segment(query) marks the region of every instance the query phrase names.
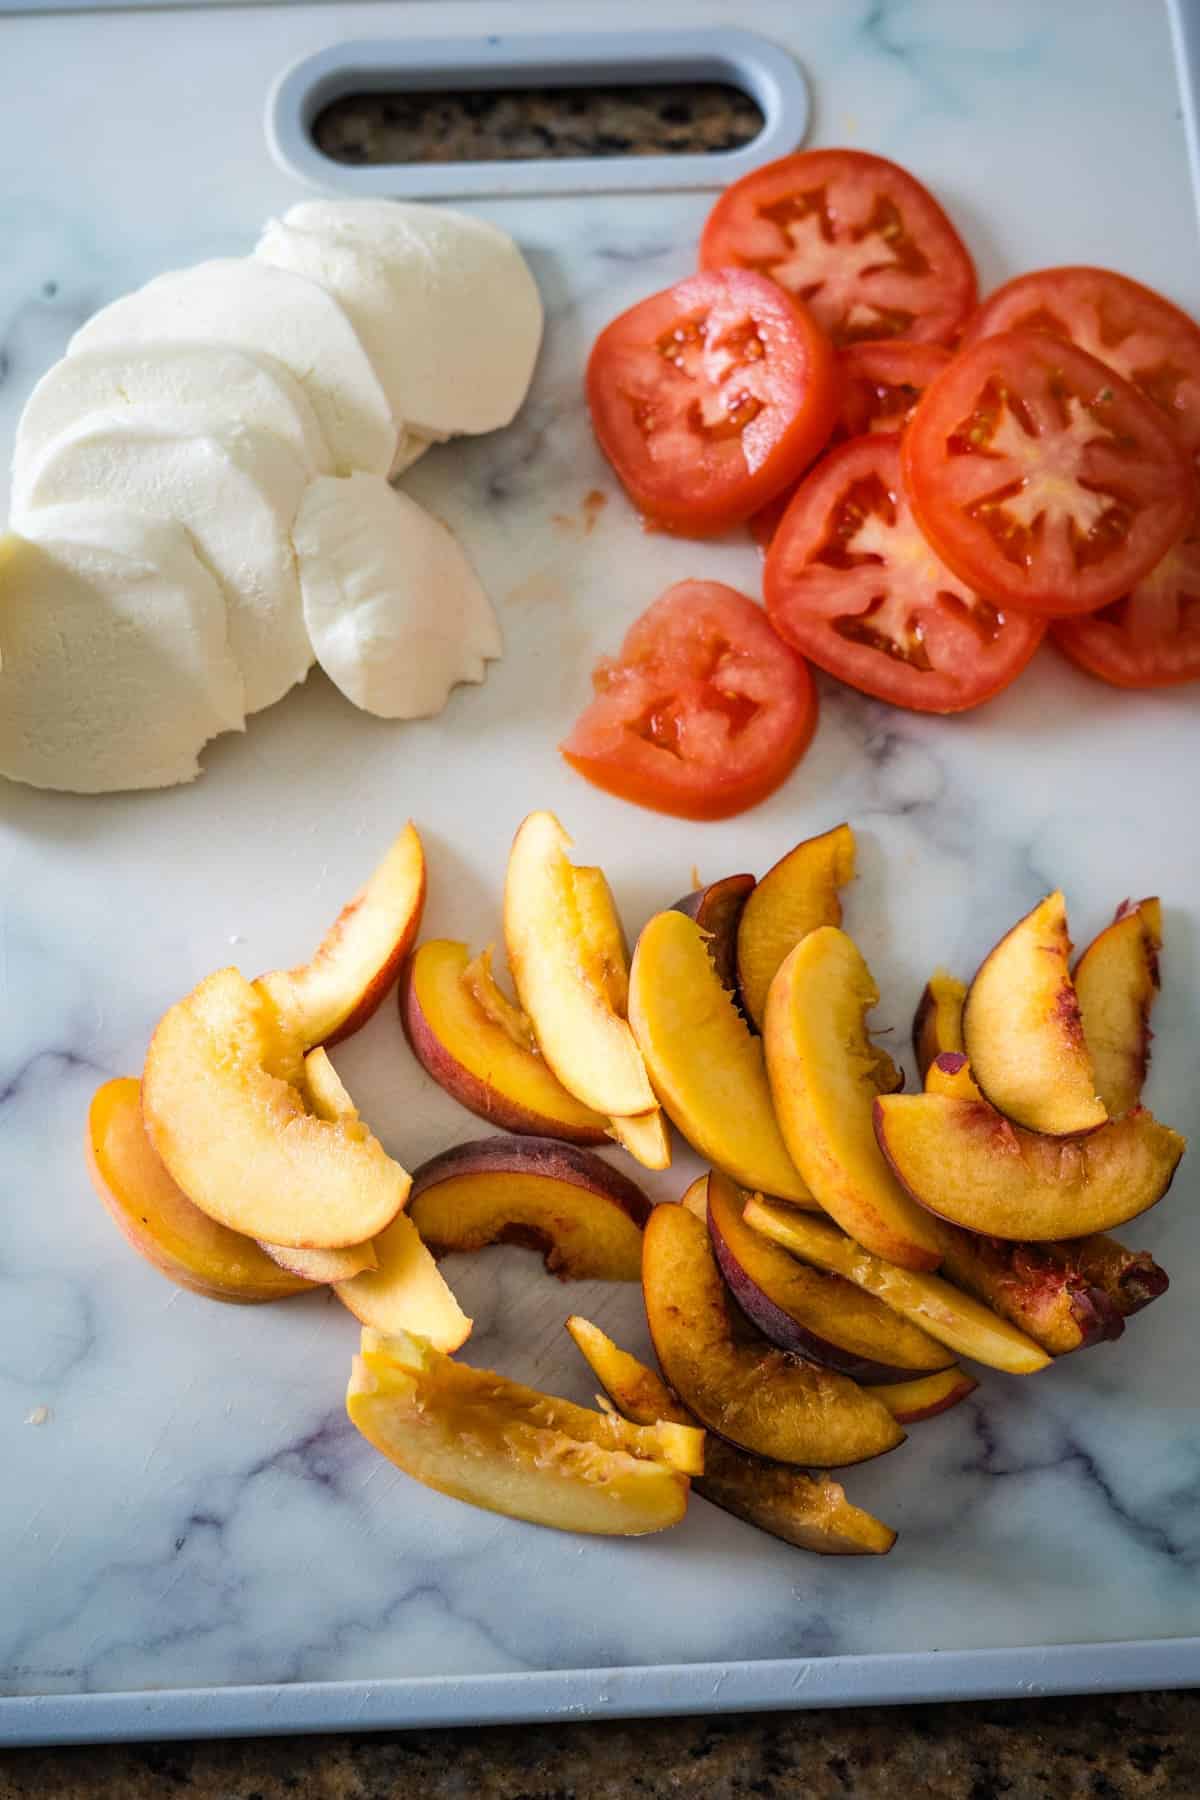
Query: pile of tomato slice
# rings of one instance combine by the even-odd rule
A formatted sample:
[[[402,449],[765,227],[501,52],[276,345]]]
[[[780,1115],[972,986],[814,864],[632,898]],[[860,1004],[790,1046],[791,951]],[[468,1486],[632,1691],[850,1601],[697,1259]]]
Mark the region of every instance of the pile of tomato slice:
[[[804,659],[867,695],[921,712],[960,713],[993,697],[1020,675],[1046,633],[1077,666],[1118,687],[1155,687],[1200,678],[1200,327],[1166,299],[1126,277],[1097,268],[1055,268],[1019,276],[978,305],[974,263],[950,221],[924,185],[893,163],[858,151],[824,150],[794,154],[742,178],[718,199],[700,235],[700,272],[634,306],[602,331],[588,363],[587,390],[597,441],[649,526],[698,539],[746,526],[764,549],[765,614],[747,597],[703,580],[679,584],[632,627],[619,658],[597,671],[597,693],[563,748],[572,763],[600,785],[657,809],[690,817],[721,817],[753,804],[784,780],[812,737],[817,699]]]

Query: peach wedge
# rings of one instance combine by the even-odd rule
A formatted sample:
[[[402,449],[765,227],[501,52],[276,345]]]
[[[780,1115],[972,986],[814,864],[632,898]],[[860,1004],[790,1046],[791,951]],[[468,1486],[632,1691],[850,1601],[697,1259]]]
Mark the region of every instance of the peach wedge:
[[[758,1029],[762,1029],[769,986],[781,963],[803,936],[822,925],[841,925],[842,913],[839,890],[854,877],[856,848],[853,829],[844,822],[824,834],[801,842],[770,869],[750,894],[741,913],[737,937],[737,964],[742,999],[748,1015]]]
[[[262,1242],[261,1247],[279,1266],[316,1283],[333,1284],[379,1266],[374,1244],[368,1240],[362,1244],[330,1249],[302,1249]],[[323,1047],[317,1046],[304,1059],[302,1086],[311,1111],[319,1118],[332,1122],[342,1119],[349,1121],[358,1119],[357,1109]]]
[[[739,1448],[783,1463],[826,1467],[861,1462],[895,1448],[905,1436],[884,1406],[841,1374],[796,1360],[765,1342],[736,1336],[730,1303],[703,1224],[684,1206],[662,1203],[653,1209],[643,1239],[643,1291],[652,1342],[665,1378],[691,1414]]]
[[[1097,1129],[1109,1116],[1097,1092],[1095,1074],[1069,969],[1070,943],[1063,895],[1058,890],[1045,898],[998,943],[981,965],[968,991],[963,1012],[963,1044],[976,1083],[989,1103],[1017,1125],[1050,1136],[1069,1137]]]
[[[825,1555],[887,1554],[896,1540],[895,1532],[847,1500],[843,1488],[828,1475],[814,1477],[795,1469],[762,1461],[711,1434],[705,1444],[705,1473],[694,1482],[695,1492],[725,1511],[798,1548]],[[663,1420],[690,1423],[692,1418],[658,1376],[588,1321],[574,1315],[567,1322],[567,1330],[612,1402],[628,1418],[641,1425]]]
[[[672,909],[694,920],[705,935],[707,946],[722,986],[736,995],[738,987],[737,960],[737,938],[739,921],[746,902],[755,887],[754,876],[747,874],[736,874],[698,888],[676,902]]]
[[[941,1053],[963,1053],[962,1012],[967,990],[966,985],[943,969],[937,969],[923,991],[914,1016],[912,1031],[913,1048],[921,1079],[925,1081],[929,1067]]]
[[[1111,1117],[1119,1117],[1138,1104],[1148,1069],[1151,1035],[1149,1017],[1160,987],[1159,956],[1162,946],[1162,922],[1160,901],[1153,897],[1120,907],[1114,921],[1086,949],[1073,970],[1085,1041],[1093,1061],[1097,1092]]]
[[[935,1269],[941,1257],[935,1232],[926,1215],[900,1187],[878,1148],[872,1125],[872,1108],[880,1086],[880,1055],[868,1038],[865,1019],[880,998],[866,964],[853,941],[838,928],[827,926],[812,931],[797,944],[776,973],[768,996],[764,1034],[767,1069],[783,1138],[808,1187],[822,1208],[866,1248],[908,1269]]]
[[[86,1136],[87,1163],[96,1192],[127,1239],[141,1255],[171,1281],[209,1298],[238,1303],[274,1302],[309,1290],[310,1283],[286,1273],[249,1238],[222,1226],[194,1205],[172,1179],[147,1137],[142,1118],[139,1082],[132,1077],[108,1081],[96,1091],[89,1108]]]
[[[955,1364],[945,1370],[901,1383],[875,1387],[867,1390],[875,1394],[901,1424],[908,1425],[934,1417],[958,1404],[978,1387],[978,1382]]]

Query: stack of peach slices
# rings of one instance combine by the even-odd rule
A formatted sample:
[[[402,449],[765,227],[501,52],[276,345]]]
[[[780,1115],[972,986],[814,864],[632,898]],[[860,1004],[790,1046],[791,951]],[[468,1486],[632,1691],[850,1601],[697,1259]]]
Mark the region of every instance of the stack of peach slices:
[[[1141,1105],[1162,936],[1158,899],[1123,906],[1074,966],[1062,893],[1047,896],[989,954],[968,988],[941,971],[928,982],[913,1028],[924,1092],[904,1095],[902,1073],[866,1029],[879,996],[860,951],[842,928],[841,888],[854,876],[855,836],[845,823],[790,850],[761,881],[735,874],[694,892],[644,925],[631,961],[614,897],[600,868],[575,864],[558,820],[538,811],[518,829],[506,874],[502,926],[515,999],[498,983],[489,951],[418,936],[427,885],[422,845],[410,824],[305,966],[248,980],[231,967],[208,977],[159,1022],[139,1080],[109,1081],[91,1102],[87,1153],[99,1194],[134,1245],[172,1280],[214,1299],[265,1302],[327,1284],[364,1325],[346,1401],[360,1433],[403,1471],[441,1492],[516,1518],[580,1532],[634,1536],[680,1520],[691,1490],[788,1543],[825,1554],[885,1554],[896,1537],[825,1473],[896,1449],[909,1425],[952,1407],[978,1385],[957,1358],[1017,1376],[1123,1332],[1125,1320],[1168,1286],[1157,1263],[1106,1235],[1162,1198],[1186,1146]],[[438,1267],[440,1257],[503,1242],[535,1248],[558,1277],[641,1282],[657,1373],[578,1315],[565,1325],[605,1392],[594,1411],[453,1360],[472,1327]],[[363,1122],[326,1052],[375,1011],[398,977],[403,1027],[432,1079],[504,1134],[459,1144],[408,1176]],[[653,1171],[671,1163],[670,1122],[711,1168],[676,1203],[657,1204],[594,1147],[613,1143]]]

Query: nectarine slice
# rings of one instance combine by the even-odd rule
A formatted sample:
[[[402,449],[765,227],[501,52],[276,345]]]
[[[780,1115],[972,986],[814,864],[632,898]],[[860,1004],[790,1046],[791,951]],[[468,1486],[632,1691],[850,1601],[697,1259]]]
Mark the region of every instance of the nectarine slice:
[[[975,1081],[990,1104],[1016,1124],[1034,1132],[1065,1138],[1102,1126],[1108,1114],[1097,1092],[1095,1073],[1082,1025],[1079,1004],[1069,970],[1070,942],[1063,894],[1058,890],[1045,898],[998,943],[978,969],[965,1000],[962,1024],[965,1049]]]
[[[886,1554],[895,1542],[896,1533],[846,1499],[843,1488],[828,1475],[814,1477],[795,1469],[758,1460],[712,1434],[705,1444],[705,1474],[694,1482],[694,1491],[725,1511],[794,1546],[825,1555]],[[566,1322],[568,1331],[613,1403],[627,1417],[643,1425],[665,1418],[683,1423],[692,1419],[658,1375],[618,1346],[595,1325],[575,1315]]]
[[[665,1378],[691,1414],[738,1447],[776,1461],[801,1465],[838,1466],[863,1461],[894,1448],[904,1436],[885,1408],[846,1377],[791,1357],[763,1341],[736,1337],[729,1301],[704,1225],[684,1206],[664,1204],[654,1207],[643,1237],[643,1292],[652,1341]]]
[[[644,1167],[653,1171],[662,1171],[670,1166],[672,1158],[670,1134],[660,1107],[650,1112],[626,1117],[613,1117],[609,1122],[609,1136]]]
[[[675,903],[672,909],[681,912],[696,922],[704,933],[708,950],[722,986],[738,997],[737,954],[737,929],[745,902],[755,886],[754,876],[742,873],[731,876],[695,889]]]
[[[801,842],[769,870],[746,900],[740,919],[737,938],[737,964],[742,998],[749,1017],[758,1028],[762,1028],[770,984],[781,963],[805,934],[822,925],[841,925],[842,911],[839,890],[854,877],[856,846],[852,828],[844,822],[824,834]]]
[[[1093,1063],[1097,1092],[1111,1117],[1120,1116],[1138,1104],[1148,1069],[1151,1037],[1149,1017],[1160,987],[1159,956],[1162,946],[1162,921],[1160,900],[1153,897],[1119,908],[1114,922],[1096,937],[1080,957],[1073,975],[1084,1035]]]
[[[517,1243],[543,1252],[547,1269],[563,1277],[637,1281],[640,1275],[642,1230],[651,1206],[642,1191],[622,1173],[585,1150],[552,1140],[498,1136],[460,1145],[436,1156],[416,1172],[407,1214],[434,1255],[474,1251],[493,1243]]]
[[[139,1082],[132,1077],[108,1081],[95,1092],[89,1109],[86,1136],[87,1164],[95,1189],[111,1216],[135,1249],[172,1282],[209,1298],[238,1303],[270,1302],[308,1291],[310,1283],[285,1273],[252,1240],[216,1222],[189,1200],[168,1172],[147,1137],[142,1118]]]
[[[613,982],[596,950],[597,911],[600,905],[598,884],[586,877],[581,885],[567,856],[570,840],[553,814],[536,811],[525,820],[514,839],[507,870],[504,903],[505,941],[518,996],[533,1025],[542,1054],[561,1083],[585,1105],[605,1115],[633,1115],[652,1111],[657,1102],[630,1026],[613,1006]]]
[[[630,980],[630,1021],[655,1088],[670,1119],[704,1159],[727,1172],[739,1185],[784,1197],[803,1205],[813,1201],[783,1143],[767,1083],[762,1042],[751,1032],[729,993],[722,987],[699,926],[679,911],[667,910],[653,917],[642,931],[635,949]]]
[[[365,1270],[377,1268],[378,1260],[373,1243],[369,1240],[363,1243],[335,1249],[301,1249],[264,1242],[260,1246],[279,1266],[316,1283],[332,1284],[349,1279]],[[304,1058],[302,1086],[312,1112],[319,1118],[329,1121],[358,1119],[357,1109],[324,1049],[318,1045]]]
[[[870,1388],[901,1424],[908,1425],[928,1419],[949,1409],[964,1399],[978,1387],[978,1382],[955,1364],[947,1369],[902,1383]]]
[[[967,991],[966,985],[943,969],[934,971],[922,994],[913,1019],[912,1038],[914,1052],[922,1081],[926,1079],[928,1069],[935,1058],[944,1053],[963,1053],[962,1013]]]
[[[299,1088],[272,1071],[291,1066],[291,1046],[266,995],[231,968],[208,977],[161,1019],[149,1047],[142,1084],[143,1111],[150,1139],[172,1176],[195,1203],[219,1222],[256,1238],[300,1248],[334,1248],[371,1239],[393,1219],[408,1197],[409,1177],[359,1120],[322,1121],[307,1111]]]
[[[836,927],[823,926],[807,934],[788,955],[771,984],[765,1017],[764,1040],[768,1074],[783,1138],[808,1187],[820,1205],[863,1246],[894,1263],[913,1269],[935,1269],[940,1259],[936,1236],[926,1216],[897,1183],[875,1142],[871,1109],[879,1090],[880,1054],[868,1038],[865,1020],[880,998],[865,962],[853,941]]]
[[[492,973],[489,950],[472,960],[465,944],[432,939],[421,945],[406,966],[400,993],[401,1018],[412,1050],[431,1077],[466,1108],[506,1131],[558,1137],[577,1144],[601,1144],[607,1140],[607,1120],[568,1093],[540,1054],[530,1020],[500,989]]]
[[[997,1237],[1031,1241],[1085,1236],[1121,1224],[1153,1206],[1167,1190],[1187,1143],[1140,1107],[1083,1138],[1074,1141],[1023,1131],[985,1102],[927,1093],[881,1097],[875,1104],[876,1130],[881,1148],[905,1190],[933,1213],[965,1228]]]
[[[379,1006],[397,977],[419,927],[426,891],[425,859],[419,835],[409,822],[371,877],[340,913],[309,962],[292,969],[273,971],[259,978],[259,985],[274,1004],[285,1032],[304,1047],[336,1043],[359,1029]]]
[[[933,1274],[901,1268],[869,1252],[829,1222],[755,1198],[744,1209],[747,1224],[805,1261],[845,1277],[920,1326],[927,1333],[957,1354],[1010,1373],[1030,1374],[1046,1366],[1051,1359],[1034,1341],[974,1299]]]

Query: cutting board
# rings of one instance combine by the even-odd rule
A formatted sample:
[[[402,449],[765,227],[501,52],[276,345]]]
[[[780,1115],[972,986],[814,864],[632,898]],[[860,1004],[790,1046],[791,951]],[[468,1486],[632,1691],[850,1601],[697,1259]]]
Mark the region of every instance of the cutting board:
[[[1196,691],[1126,696],[1084,679],[1045,651],[1015,688],[979,713],[948,722],[897,712],[824,682],[818,740],[788,786],[750,815],[708,827],[652,817],[592,790],[563,766],[554,747],[587,695],[590,664],[668,581],[706,574],[758,591],[758,555],[743,541],[704,546],[644,535],[592,443],[579,385],[586,348],[610,315],[689,270],[709,193],[511,196],[478,204],[522,242],[548,305],[547,339],[529,402],[509,431],[429,454],[406,485],[457,529],[499,606],[507,653],[481,690],[459,690],[439,719],[400,726],[354,712],[321,676],[206,754],[203,780],[170,793],[87,799],[0,788],[0,1193],[0,1735],[11,1741],[565,1716],[1182,1683],[1200,1678],[1200,1422],[1195,1404],[1194,1320],[1200,1300],[1197,1164],[1129,1235],[1170,1269],[1172,1290],[1115,1344],[1067,1361],[1034,1383],[987,1373],[969,1403],[914,1430],[902,1453],[846,1474],[849,1494],[900,1529],[889,1558],[828,1562],[791,1550],[697,1501],[682,1527],[657,1539],[614,1543],[553,1534],[472,1510],[410,1483],[355,1436],[342,1406],[356,1323],[327,1295],[272,1308],[221,1308],[174,1288],[130,1253],[91,1193],[81,1157],[84,1113],[97,1082],[138,1069],[155,1018],[202,975],[233,961],[248,974],[304,956],[409,814],[420,824],[431,866],[426,930],[481,945],[495,938],[506,847],[526,811],[549,806],[611,878],[631,934],[693,881],[766,866],[798,839],[849,817],[862,849],[847,916],[885,995],[878,1017],[902,1052],[916,995],[937,962],[968,973],[1007,924],[1059,883],[1084,942],[1127,893],[1163,895],[1168,945],[1149,1102],[1183,1131],[1200,1130]],[[262,121],[269,91],[286,66],[343,39],[591,29],[594,5],[402,4],[122,11],[0,19],[4,180],[0,209],[0,442],[8,443],[28,390],[92,310],[167,267],[250,250],[261,222],[305,191],[270,158]],[[1200,314],[1197,232],[1167,15],[1144,0],[845,6],[837,0],[745,0],[738,19],[799,59],[812,86],[814,140],[892,154],[933,186],[973,247],[984,288],[1026,266],[1089,260],[1129,270]],[[447,1265],[476,1327],[466,1357],[582,1401],[595,1389],[561,1327],[573,1308],[646,1350],[638,1291],[554,1283],[528,1253],[509,1248]],[[368,1119],[406,1166],[482,1130],[414,1064],[391,1004],[334,1059]],[[603,14],[613,31],[725,24],[714,0],[620,4]],[[675,1198],[697,1166],[683,1149],[653,1195]]]

